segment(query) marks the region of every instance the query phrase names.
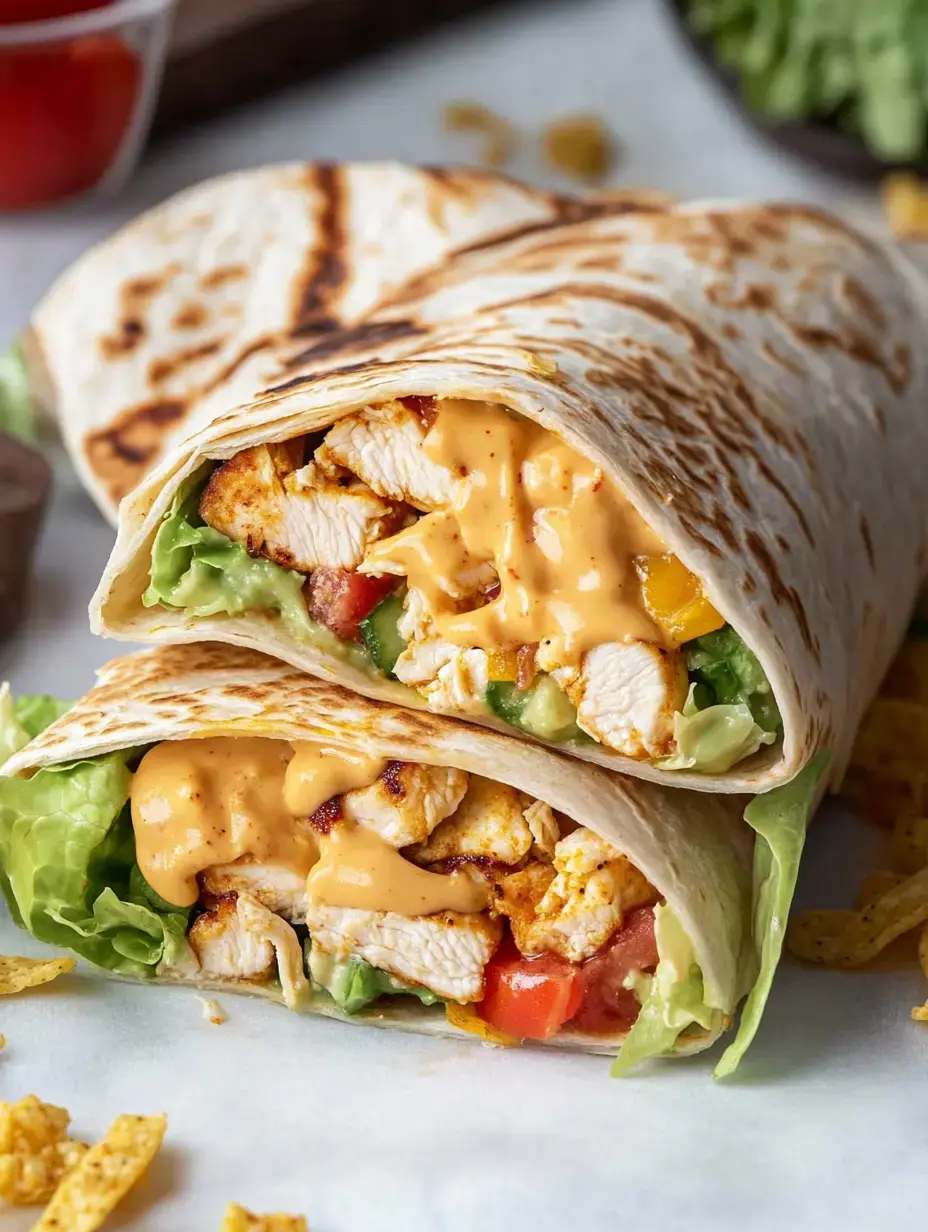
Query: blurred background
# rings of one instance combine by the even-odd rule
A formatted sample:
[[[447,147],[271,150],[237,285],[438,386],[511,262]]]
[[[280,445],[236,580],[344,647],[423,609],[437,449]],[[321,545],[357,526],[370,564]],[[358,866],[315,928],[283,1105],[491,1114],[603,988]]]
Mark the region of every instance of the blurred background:
[[[56,274],[90,244],[142,208],[201,178],[242,166],[294,158],[371,159],[492,164],[540,184],[650,187],[683,196],[801,197],[881,222],[888,204],[895,231],[916,236],[924,226],[918,167],[924,162],[928,108],[928,0],[177,0],[0,0],[0,347],[9,339]]]

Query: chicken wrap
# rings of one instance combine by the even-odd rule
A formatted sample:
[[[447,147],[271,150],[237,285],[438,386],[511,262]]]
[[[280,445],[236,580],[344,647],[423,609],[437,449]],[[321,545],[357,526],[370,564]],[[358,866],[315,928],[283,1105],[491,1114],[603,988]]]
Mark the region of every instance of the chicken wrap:
[[[782,882],[769,861],[753,908],[751,839],[739,798],[688,794],[620,776],[499,733],[360,697],[253,651],[202,643],[144,651],[109,663],[88,695],[38,734],[62,709],[50,700],[0,698],[0,736],[8,759],[0,777],[0,883],[15,921],[43,941],[69,948],[115,975],[262,995],[298,1010],[433,1033],[468,1033],[505,1044],[527,1039],[619,1055],[623,1068],[647,1057],[704,1048],[729,1026],[742,995],[760,972],[734,1053],[738,1056],[754,1032],[773,971],[769,947],[782,915]],[[763,798],[768,856],[795,832],[796,799]],[[801,783],[799,812],[805,817],[813,792]]]
[[[758,793],[789,780],[821,750],[833,749],[831,783],[840,781],[854,731],[905,629],[928,553],[928,491],[920,470],[928,442],[925,289],[896,253],[809,207],[722,204],[615,209],[605,205],[581,219],[536,221],[470,245],[398,289],[358,326],[312,339],[272,387],[180,444],[122,505],[117,542],[90,610],[96,632],[155,643],[210,638],[255,647],[358,692],[508,730],[632,775],[708,791]]]

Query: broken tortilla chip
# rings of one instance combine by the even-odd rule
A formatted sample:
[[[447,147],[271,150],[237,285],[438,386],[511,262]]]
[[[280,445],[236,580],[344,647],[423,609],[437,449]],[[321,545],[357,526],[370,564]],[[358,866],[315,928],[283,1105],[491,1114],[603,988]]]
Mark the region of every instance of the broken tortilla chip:
[[[928,920],[928,868],[924,868],[869,903],[859,912],[835,911],[812,911],[803,913],[789,928],[787,937],[789,948],[795,955],[808,961],[840,966],[857,967],[869,962],[898,937]]]
[[[92,1146],[57,1188],[42,1217],[34,1227],[33,1232],[97,1232],[111,1212],[144,1174],[161,1145],[168,1121],[165,1115],[147,1116],[120,1115],[113,1123],[104,1139]]]
[[[235,1203],[229,1203],[220,1232],[308,1232],[308,1226],[305,1217],[278,1213],[258,1216]]]
[[[895,824],[892,837],[891,856],[893,867],[903,873],[912,874],[925,867],[928,862],[928,817],[900,817]]]
[[[0,1103],[0,1198],[12,1205],[27,1205],[47,1202],[66,1175],[89,1150],[87,1144],[69,1139],[67,1133],[71,1115],[65,1109],[39,1100],[35,1095],[29,1095],[15,1103]]]
[[[49,959],[35,959],[19,956],[0,956],[0,995],[14,994],[52,981],[75,967],[76,960],[72,957]]]

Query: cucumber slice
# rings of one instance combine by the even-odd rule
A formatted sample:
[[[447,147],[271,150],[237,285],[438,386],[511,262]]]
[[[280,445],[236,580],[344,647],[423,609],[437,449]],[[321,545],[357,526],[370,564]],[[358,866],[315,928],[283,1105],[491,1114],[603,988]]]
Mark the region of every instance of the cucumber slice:
[[[400,654],[405,650],[406,643],[397,630],[398,622],[403,612],[403,600],[395,595],[389,595],[377,604],[368,617],[359,622],[358,628],[376,667],[395,680],[393,669]]]
[[[492,682],[488,685],[485,697],[489,707],[496,715],[512,725],[545,740],[558,741],[579,739],[581,733],[576,724],[576,710],[567,695],[549,675],[540,675],[530,689],[521,691],[511,682]]]

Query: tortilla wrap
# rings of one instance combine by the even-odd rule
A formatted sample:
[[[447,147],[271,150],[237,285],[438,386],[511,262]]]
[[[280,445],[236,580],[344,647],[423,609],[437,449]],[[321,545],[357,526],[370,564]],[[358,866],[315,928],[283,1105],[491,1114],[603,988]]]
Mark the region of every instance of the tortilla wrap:
[[[698,578],[710,602],[759,659],[782,716],[783,738],[729,769],[709,775],[630,758],[592,742],[570,746],[569,753],[628,774],[703,791],[758,793],[787,781],[826,747],[833,750],[829,785],[841,782],[855,729],[904,633],[928,554],[928,492],[921,471],[928,441],[925,288],[897,253],[811,207],[709,203],[612,212],[570,223],[552,220],[519,226],[506,238],[477,241],[409,282],[356,328],[311,342],[280,381],[247,405],[232,410],[173,451],[122,505],[117,542],[90,609],[94,631],[119,638],[159,642],[212,638],[257,648],[372,697],[423,706],[421,696],[295,638],[261,612],[191,619],[183,609],[142,606],[152,542],[180,486],[209,459],[228,459],[244,448],[317,431],[366,406],[411,395],[494,401],[546,427],[603,469],[672,553]],[[492,715],[467,715],[471,721],[503,727]]]
[[[165,741],[216,736],[259,736],[291,741],[323,741],[326,746],[459,769],[501,781],[540,799],[615,844],[652,883],[684,928],[703,974],[706,1002],[720,1008],[727,1022],[756,972],[750,950],[751,836],[739,818],[744,801],[689,795],[618,776],[498,733],[360,697],[258,653],[200,642],[192,646],[157,648],[112,661],[99,672],[97,685],[67,713],[3,765],[2,776],[30,775],[39,769]],[[446,1022],[441,1007],[397,1006],[398,997],[387,1011],[377,1010],[351,1019],[442,1035],[466,1034]],[[280,1002],[279,989],[162,968],[158,977],[164,981],[261,995]],[[563,1032],[553,1043],[596,1052],[614,1052],[622,1036],[596,1038]],[[315,994],[305,1007],[311,1012],[345,1018],[326,994]],[[708,1046],[722,1027],[681,1040],[683,1052]],[[0,832],[16,825],[0,789]],[[6,874],[15,881],[12,856]],[[31,885],[47,879],[47,869]]]
[[[390,288],[439,260],[453,247],[486,238],[506,228],[543,222],[581,208],[574,199],[541,192],[481,169],[409,168],[392,164],[293,164],[247,170],[205,181],[151,210],[87,253],[56,282],[35,311],[25,340],[32,390],[47,415],[57,420],[81,480],[108,519],[115,522],[118,503],[179,439],[255,393],[280,372],[282,364],[316,338],[356,321]]]

